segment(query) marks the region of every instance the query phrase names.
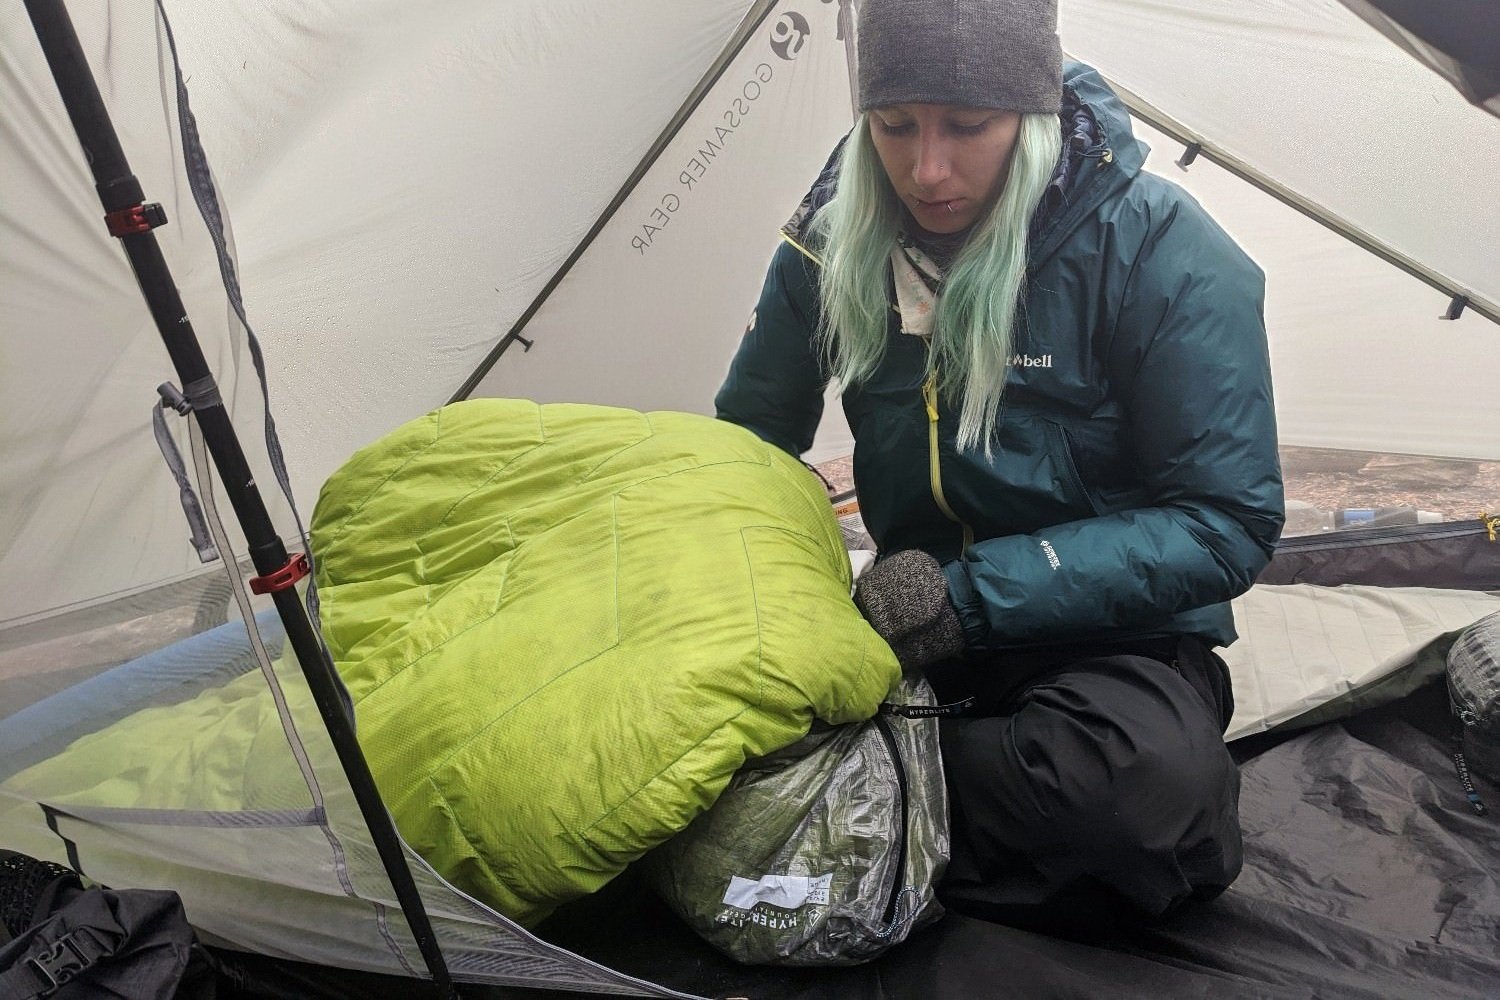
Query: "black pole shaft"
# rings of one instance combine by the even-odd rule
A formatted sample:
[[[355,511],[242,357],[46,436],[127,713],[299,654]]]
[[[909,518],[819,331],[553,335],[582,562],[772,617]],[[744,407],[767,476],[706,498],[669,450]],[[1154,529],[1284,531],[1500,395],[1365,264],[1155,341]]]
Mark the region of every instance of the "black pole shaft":
[[[119,237],[179,378],[193,405],[205,442],[247,540],[250,555],[258,573],[265,576],[285,568],[290,558],[272,523],[155,236],[149,229]],[[363,816],[417,944],[440,996],[456,996],[446,965],[395,830],[359,746],[339,692],[335,671],[293,587],[274,592],[275,604]],[[145,196],[129,166],[65,6],[62,0],[26,0],[25,6],[95,180],[97,193],[107,214],[141,205]]]

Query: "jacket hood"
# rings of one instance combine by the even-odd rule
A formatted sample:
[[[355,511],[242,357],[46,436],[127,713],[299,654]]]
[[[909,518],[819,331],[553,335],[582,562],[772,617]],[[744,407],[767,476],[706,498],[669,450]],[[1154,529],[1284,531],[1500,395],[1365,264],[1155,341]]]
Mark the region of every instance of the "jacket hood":
[[[1068,235],[1097,207],[1141,173],[1149,148],[1134,136],[1127,107],[1092,67],[1072,60],[1065,65],[1063,118],[1071,127],[1065,132],[1064,153],[1058,174],[1045,193],[1033,224],[1029,265],[1035,268],[1065,242]]]
[[[1092,66],[1076,61],[1068,61],[1064,68],[1065,103],[1071,93],[1078,104],[1089,111],[1102,130],[1104,142],[1112,152],[1114,161],[1127,176],[1132,176],[1142,169],[1149,147],[1134,136],[1129,113],[1124,103]]]

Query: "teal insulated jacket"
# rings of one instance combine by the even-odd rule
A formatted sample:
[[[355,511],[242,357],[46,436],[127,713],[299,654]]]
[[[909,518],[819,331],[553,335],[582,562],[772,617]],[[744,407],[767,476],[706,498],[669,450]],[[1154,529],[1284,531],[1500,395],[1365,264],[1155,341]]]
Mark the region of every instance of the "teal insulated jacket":
[[[1126,108],[1091,68],[1071,63],[1065,71],[1065,121],[1077,126],[1064,164],[1038,211],[1031,242],[1025,316],[1019,325],[990,456],[955,449],[956,411],[928,385],[927,344],[902,332],[893,308],[885,358],[868,382],[843,392],[843,406],[855,440],[854,475],[864,522],[883,554],[920,547],[942,562],[968,645],[975,652],[1192,634],[1222,646],[1236,637],[1228,601],[1248,589],[1267,561],[1282,528],[1283,499],[1263,312],[1264,274],[1184,190],[1142,169],[1146,147],[1132,135]],[[752,321],[716,400],[717,414],[795,455],[811,447],[829,377],[815,336],[820,319],[817,252],[803,238],[808,221],[833,193],[831,166],[782,235]]]

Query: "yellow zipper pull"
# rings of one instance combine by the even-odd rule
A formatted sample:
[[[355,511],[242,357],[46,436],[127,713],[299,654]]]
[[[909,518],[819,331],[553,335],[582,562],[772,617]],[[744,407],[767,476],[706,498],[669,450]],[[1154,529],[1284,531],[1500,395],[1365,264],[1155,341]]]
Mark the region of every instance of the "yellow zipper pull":
[[[935,367],[929,374],[922,386],[922,393],[928,416],[930,422],[934,423],[938,421],[939,417],[937,406],[937,388],[938,372]]]
[[[1492,515],[1482,511],[1479,516],[1486,528],[1489,542],[1497,542],[1497,531],[1500,531],[1500,515]]]

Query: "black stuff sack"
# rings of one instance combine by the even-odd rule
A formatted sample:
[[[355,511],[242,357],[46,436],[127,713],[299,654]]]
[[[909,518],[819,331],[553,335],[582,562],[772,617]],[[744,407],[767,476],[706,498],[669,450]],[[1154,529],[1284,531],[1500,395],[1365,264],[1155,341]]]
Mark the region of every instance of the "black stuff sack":
[[[1460,745],[1456,752],[1460,775],[1472,801],[1480,809],[1477,792],[1472,786],[1471,773],[1500,786],[1500,611],[1481,619],[1462,633],[1450,649],[1447,661],[1447,684],[1451,707],[1461,726]]]
[[[158,890],[111,890],[99,887],[84,887],[78,875],[67,868],[10,851],[0,851],[0,999],[20,1000],[212,1000],[216,991],[212,970],[187,921],[180,898],[175,892]]]
[[[647,877],[663,900],[703,938],[730,957],[744,963],[795,966],[851,965],[873,959],[943,913],[934,891],[949,858],[948,806],[939,749],[935,700],[925,680],[906,679],[877,716],[864,722],[835,727],[815,726],[806,738],[775,754],[746,763],[710,809],[646,858]]]

